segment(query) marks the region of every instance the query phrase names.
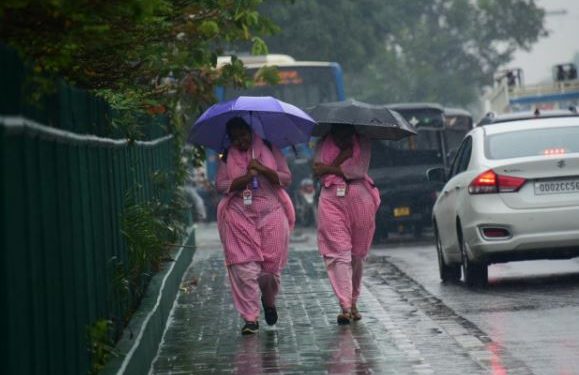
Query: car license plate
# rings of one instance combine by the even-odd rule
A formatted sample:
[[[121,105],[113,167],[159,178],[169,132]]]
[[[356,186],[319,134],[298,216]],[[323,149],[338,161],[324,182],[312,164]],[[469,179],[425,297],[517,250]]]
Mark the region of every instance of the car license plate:
[[[579,178],[574,178],[572,179],[563,179],[553,180],[535,181],[534,186],[535,194],[538,195],[563,194],[570,193],[579,193]]]
[[[396,207],[398,208],[394,208],[394,217],[399,217],[410,216],[410,207]]]

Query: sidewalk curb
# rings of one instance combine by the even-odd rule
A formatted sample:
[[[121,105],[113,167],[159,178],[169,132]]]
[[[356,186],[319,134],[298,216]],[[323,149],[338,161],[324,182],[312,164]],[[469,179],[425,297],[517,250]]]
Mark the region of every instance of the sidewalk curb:
[[[115,349],[119,356],[110,359],[110,360],[100,374],[107,375],[117,374],[138,375],[147,374],[158,350],[173,303],[179,290],[181,281],[192,260],[195,251],[193,247],[195,243],[195,225],[188,229],[186,237],[182,244],[186,246],[179,249],[173,254],[174,260],[169,267],[155,275],[151,280],[141,305],[130,321]]]

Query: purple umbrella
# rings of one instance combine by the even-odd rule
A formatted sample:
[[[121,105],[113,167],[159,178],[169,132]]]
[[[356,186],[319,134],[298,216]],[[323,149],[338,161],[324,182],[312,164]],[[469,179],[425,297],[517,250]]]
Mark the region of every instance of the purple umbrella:
[[[315,122],[310,116],[297,107],[270,96],[253,97],[249,96],[241,96],[235,99],[213,105],[202,114],[193,125],[188,136],[188,143],[207,146],[219,152],[228,147],[230,142],[227,135],[226,128],[227,121],[234,117],[242,117],[260,137],[281,148],[288,146],[307,142],[313,129]]]

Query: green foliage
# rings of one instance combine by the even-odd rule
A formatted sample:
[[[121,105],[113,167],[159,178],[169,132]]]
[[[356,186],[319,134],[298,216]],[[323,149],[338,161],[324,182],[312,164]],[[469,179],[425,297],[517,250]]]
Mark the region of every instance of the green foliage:
[[[114,300],[118,304],[119,310],[126,316],[118,316],[113,319],[116,323],[115,328],[115,332],[114,343],[119,339],[126,324],[126,320],[130,317],[131,311],[131,287],[127,271],[123,262],[118,257],[112,257],[109,261],[110,272],[109,277],[112,281],[110,293],[114,296]]]
[[[186,167],[179,156],[179,167],[174,171],[172,175],[156,172],[151,177],[156,190],[171,192],[170,199],[165,200],[161,199],[154,200],[151,204],[151,208],[156,218],[158,226],[158,236],[164,244],[170,243],[174,243],[184,237],[186,231],[188,206],[182,189],[172,189],[173,186],[183,186],[185,181],[186,171]]]
[[[498,67],[509,62],[516,48],[529,49],[545,32],[543,25],[544,13],[533,0],[443,0],[439,1],[425,0],[362,0],[358,1],[338,0],[321,0],[317,1],[295,0],[275,4],[266,2],[260,9],[283,29],[283,33],[266,38],[270,50],[276,53],[287,53],[299,59],[337,61],[344,67],[348,94],[363,100],[379,103],[407,101],[434,101],[450,105],[467,105],[477,98],[483,86],[492,83],[492,75]]]
[[[112,355],[118,355],[115,350],[114,346],[114,342],[112,338],[112,322],[108,320],[103,319],[94,322],[87,328],[88,340],[90,346],[91,368],[89,372],[90,375],[96,375],[103,369],[108,359]]]
[[[255,38],[252,38],[253,45],[252,47],[252,51],[251,51],[253,55],[265,55],[269,53],[266,43],[262,39],[258,37],[253,37]]]
[[[127,242],[129,259],[128,272],[131,291],[137,291],[138,296],[142,292],[138,291],[141,281],[141,277],[146,273],[154,269],[158,270],[161,258],[165,250],[165,245],[162,240],[160,235],[165,229],[154,214],[154,210],[150,204],[142,203],[143,204],[134,203],[126,206],[123,212],[122,221],[122,233]]]
[[[194,116],[214,101],[213,92],[215,85],[247,85],[240,63],[222,72],[215,69],[217,57],[233,42],[244,41],[251,44],[255,53],[267,52],[267,47],[260,37],[277,30],[273,23],[259,14],[257,10],[262,0],[133,0],[119,1],[97,0],[9,0],[0,3],[0,40],[18,49],[21,54],[34,62],[34,71],[39,74],[57,74],[78,87],[95,90],[109,101],[116,110],[130,112],[115,125],[126,127],[135,122],[129,115],[166,113],[173,119],[180,116]],[[171,130],[175,132],[184,131],[177,120]],[[139,133],[134,129],[127,129],[129,137],[138,137]]]
[[[139,88],[133,89],[128,88],[122,92],[115,91],[110,89],[99,90],[96,94],[104,99],[111,107],[114,111],[115,115],[112,119],[112,128],[117,130],[123,137],[132,141],[144,138],[144,126],[151,126],[152,121],[144,121],[144,119],[151,120],[156,115],[165,113],[165,109],[159,101],[151,97],[151,93]]]
[[[126,266],[115,259],[111,259],[111,263],[114,268],[113,277],[113,283],[114,293],[119,297],[122,304],[127,308],[127,321],[133,309],[137,306],[145,291],[150,276],[160,270],[163,263],[170,258],[169,253],[169,244],[177,242],[184,237],[188,220],[186,219],[187,205],[182,191],[172,187],[182,185],[184,168],[176,168],[171,175],[157,171],[150,176],[153,183],[154,198],[147,202],[136,202],[135,197],[139,195],[138,187],[127,195],[125,199],[126,204],[121,216],[121,232],[126,241],[128,249],[128,260]]]

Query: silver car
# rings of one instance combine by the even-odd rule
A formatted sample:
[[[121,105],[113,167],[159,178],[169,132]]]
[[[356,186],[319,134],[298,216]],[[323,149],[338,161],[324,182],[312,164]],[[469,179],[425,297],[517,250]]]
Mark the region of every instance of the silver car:
[[[502,117],[487,117],[474,129],[466,135],[457,153],[450,170],[432,169],[428,171],[428,178],[434,182],[446,182],[433,207],[433,220],[441,281],[460,281],[461,273],[467,286],[481,286],[488,282],[488,264],[520,260],[568,258],[579,256],[579,115],[572,111],[568,113],[536,113]]]

